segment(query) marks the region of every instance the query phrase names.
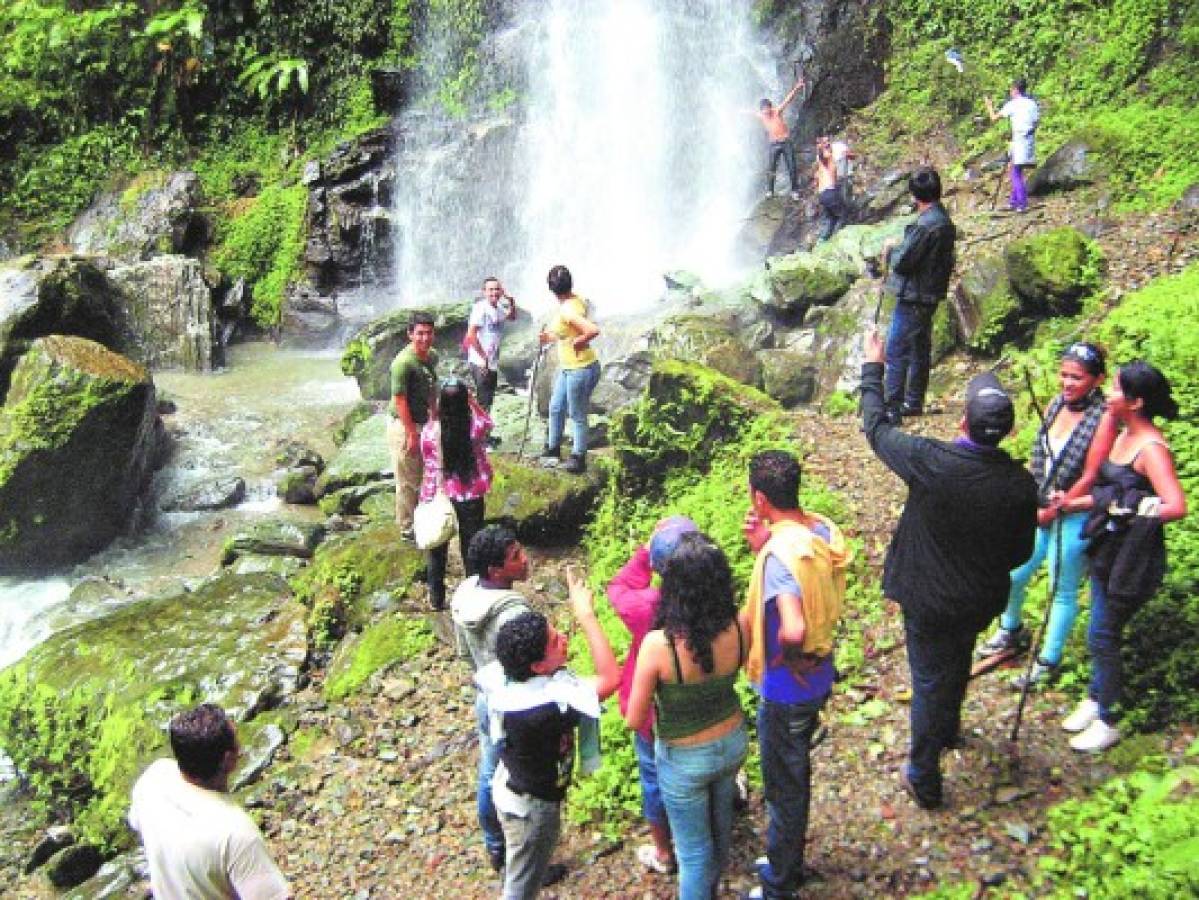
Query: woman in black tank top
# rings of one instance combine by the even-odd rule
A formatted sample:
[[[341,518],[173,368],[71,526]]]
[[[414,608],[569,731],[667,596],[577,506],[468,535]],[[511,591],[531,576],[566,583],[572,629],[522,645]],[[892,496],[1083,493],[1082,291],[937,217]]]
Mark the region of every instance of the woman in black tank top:
[[[1092,657],[1092,674],[1087,696],[1063,723],[1065,730],[1076,733],[1070,747],[1083,752],[1099,752],[1115,744],[1121,738],[1115,722],[1122,689],[1121,651],[1124,626],[1159,586],[1165,560],[1161,524],[1184,517],[1187,506],[1164,435],[1153,423],[1154,418],[1176,419],[1179,411],[1166,378],[1156,368],[1137,360],[1121,368],[1108,395],[1107,420],[1093,444],[1087,467],[1093,485],[1089,496],[1067,501],[1070,509],[1093,509],[1086,530],[1092,540],[1091,617],[1087,643]]]
[[[632,729],[641,728],[648,717],[651,701],[657,707],[655,754],[658,782],[672,832],[679,869],[679,896],[685,900],[707,900],[714,894],[729,853],[736,792],[735,778],[747,752],[747,733],[734,685],[746,655],[728,562],[723,552],[702,533],[684,534],[662,570],[661,598],[654,630],[646,635],[639,652],[626,718]]]

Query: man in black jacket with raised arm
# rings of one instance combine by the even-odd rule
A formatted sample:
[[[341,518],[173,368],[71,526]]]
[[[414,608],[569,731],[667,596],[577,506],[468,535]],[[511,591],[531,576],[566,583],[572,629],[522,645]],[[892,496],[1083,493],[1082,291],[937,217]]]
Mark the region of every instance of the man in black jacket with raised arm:
[[[961,713],[976,636],[1005,606],[1009,589],[1009,572],[1032,552],[1036,525],[1036,483],[1024,467],[997,446],[1014,425],[1014,405],[991,372],[970,381],[958,438],[949,442],[905,434],[890,422],[883,404],[884,350],[880,336],[872,330],[864,338],[865,362],[862,368],[861,405],[864,432],[876,456],[908,485],[908,495],[884,562],[883,596],[899,603],[903,611],[913,697],[910,710],[911,738],[908,762],[901,773],[901,784],[923,809],[939,807],[943,800],[939,758],[942,750],[959,745]]]
[[[932,321],[937,306],[946,295],[954,263],[955,227],[941,203],[942,187],[938,173],[930,167],[920,167],[910,175],[908,185],[918,212],[917,219],[906,227],[902,242],[897,246],[885,242],[881,253],[888,274],[884,289],[896,298],[896,302],[886,343],[885,404],[892,423],[898,425],[902,416],[917,416],[923,413],[931,363]]]

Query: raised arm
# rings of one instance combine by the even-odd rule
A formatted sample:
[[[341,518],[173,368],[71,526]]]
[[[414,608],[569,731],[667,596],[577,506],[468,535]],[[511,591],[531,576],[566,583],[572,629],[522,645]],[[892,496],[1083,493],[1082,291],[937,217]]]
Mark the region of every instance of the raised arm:
[[[575,618],[584,634],[596,672],[596,691],[601,701],[616,691],[620,683],[620,670],[610,645],[595,614],[592,591],[572,568],[567,568],[567,578],[571,608]]]
[[[780,115],[795,98],[799,92],[804,87],[805,81],[801,75],[797,80],[795,84],[777,108]]]

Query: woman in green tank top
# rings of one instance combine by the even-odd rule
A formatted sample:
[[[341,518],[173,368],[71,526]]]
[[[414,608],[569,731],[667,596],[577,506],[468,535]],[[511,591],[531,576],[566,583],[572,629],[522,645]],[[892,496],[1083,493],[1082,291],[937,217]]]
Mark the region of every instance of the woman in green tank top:
[[[682,900],[706,900],[713,896],[729,854],[736,789],[735,777],[746,756],[747,734],[734,684],[746,656],[745,624],[739,620],[728,561],[723,552],[702,533],[684,534],[662,570],[661,598],[654,630],[648,633],[640,649],[626,716],[629,725],[635,729],[646,723],[652,702],[656,712],[655,755],[659,784],[673,836],[679,868],[679,895]]]

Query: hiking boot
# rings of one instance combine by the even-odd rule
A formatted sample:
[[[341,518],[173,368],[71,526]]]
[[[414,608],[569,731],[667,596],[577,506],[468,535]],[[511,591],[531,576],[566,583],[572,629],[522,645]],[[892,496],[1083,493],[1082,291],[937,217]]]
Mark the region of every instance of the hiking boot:
[[[1088,697],[1083,699],[1069,716],[1062,722],[1062,728],[1068,732],[1077,733],[1085,731],[1094,721],[1098,720],[1099,710],[1098,702]]]
[[[1031,643],[1031,639],[1027,629],[1022,624],[1015,629],[1010,630],[1000,626],[990,638],[977,648],[976,657],[981,659],[1005,653],[1016,654],[1027,650]]]
[[[541,887],[547,887],[555,884],[563,880],[568,875],[568,867],[562,863],[550,863],[546,868],[542,878]]]
[[[1069,743],[1072,749],[1081,752],[1096,753],[1101,752],[1115,745],[1120,739],[1120,734],[1117,728],[1106,723],[1101,719],[1095,718],[1085,730],[1070,739]]]
[[[546,467],[557,467],[560,462],[560,447],[547,447],[543,449],[538,461],[541,466]]]
[[[1013,688],[1023,691],[1027,683],[1029,689],[1046,686],[1056,680],[1060,668],[1059,664],[1048,663],[1039,657],[1035,662],[1027,678],[1022,675],[1013,681]]]
[[[583,474],[586,470],[586,465],[585,456],[578,454],[571,454],[567,461],[560,466],[561,470],[573,474]]]
[[[905,767],[899,771],[899,779],[900,785],[903,789],[920,808],[926,810],[932,810],[940,808],[944,803],[940,797],[935,798],[922,796],[911,781]]]

